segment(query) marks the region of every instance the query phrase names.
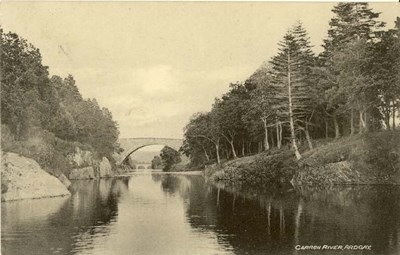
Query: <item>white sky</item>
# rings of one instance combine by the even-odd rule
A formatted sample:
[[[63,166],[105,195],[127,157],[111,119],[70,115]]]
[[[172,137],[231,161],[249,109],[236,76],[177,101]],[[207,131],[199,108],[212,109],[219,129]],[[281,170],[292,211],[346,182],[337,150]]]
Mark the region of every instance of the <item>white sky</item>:
[[[64,77],[70,73],[75,77],[78,87],[85,98],[95,97],[101,105],[110,109],[120,128],[121,137],[155,137],[182,138],[183,128],[191,115],[196,112],[209,110],[214,99],[227,91],[230,82],[242,81],[252,74],[260,64],[275,54],[277,50],[277,44],[287,29],[300,19],[308,31],[317,52],[321,49],[320,45],[326,34],[333,4],[329,3],[248,3],[166,2],[162,3],[126,2],[58,2],[3,2],[1,6],[2,10],[2,23],[5,30],[15,32],[27,39],[41,50],[44,64],[49,66],[50,74],[56,74]],[[395,17],[400,15],[400,5],[396,3],[370,3],[372,9],[382,12],[381,20],[388,23],[388,27],[393,28]]]

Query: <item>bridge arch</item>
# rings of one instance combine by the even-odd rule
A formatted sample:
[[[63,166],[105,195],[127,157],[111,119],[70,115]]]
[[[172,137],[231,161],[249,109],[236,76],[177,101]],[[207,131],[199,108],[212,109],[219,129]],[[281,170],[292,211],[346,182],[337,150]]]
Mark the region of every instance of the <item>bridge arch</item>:
[[[124,150],[121,154],[121,158],[119,162],[117,162],[117,165],[121,165],[131,154],[140,149],[147,146],[156,145],[161,145],[168,146],[176,150],[178,152],[183,143],[183,139],[161,138],[121,138],[119,141],[120,147]]]

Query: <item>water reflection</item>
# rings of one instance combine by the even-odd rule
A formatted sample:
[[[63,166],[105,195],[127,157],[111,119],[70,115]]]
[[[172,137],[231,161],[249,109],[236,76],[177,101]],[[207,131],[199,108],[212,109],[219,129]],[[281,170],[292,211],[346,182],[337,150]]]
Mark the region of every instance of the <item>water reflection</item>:
[[[127,189],[127,183],[128,179],[116,179],[112,180],[82,181],[75,181],[72,186],[72,197],[67,197],[19,201],[2,203],[2,254],[72,254],[91,249],[91,243],[94,238],[98,236],[104,236],[108,234],[110,229],[102,226],[115,222],[118,214],[118,199]]]
[[[295,244],[308,245],[360,245],[364,244],[372,246],[372,250],[361,252],[367,254],[400,254],[400,187],[392,186],[336,186],[327,188],[305,187],[296,190],[287,187],[257,188],[248,188],[237,186],[228,186],[222,183],[215,185],[204,185],[201,178],[197,178],[177,176],[164,176],[160,179],[164,192],[178,194],[184,199],[188,199],[190,203],[186,211],[190,223],[193,228],[203,230],[211,230],[216,233],[219,244],[236,254],[315,254],[315,251],[295,251]],[[189,188],[182,189],[183,180],[191,178]],[[345,251],[345,254],[360,254],[360,251]],[[338,251],[324,251],[324,254],[338,254]]]
[[[297,251],[293,248],[297,244],[308,245],[312,244],[319,245],[365,244],[372,245],[372,250],[362,253],[371,254],[400,254],[400,248],[400,199],[400,187],[390,186],[338,186],[327,188],[303,188],[295,191],[281,190],[255,189],[218,185],[215,189],[217,199],[218,215],[222,216],[217,224],[217,229],[232,234],[221,238],[224,242],[228,241],[237,254],[247,253],[252,254],[315,254],[315,251]],[[338,254],[338,251],[324,251],[324,254]],[[344,253],[353,255],[354,251],[348,251]],[[355,254],[361,254],[358,250]]]
[[[329,188],[302,188],[296,189],[281,187],[260,188],[209,184],[200,176],[152,174],[142,174],[124,178],[95,181],[77,181],[72,184],[72,197],[2,203],[2,254],[179,254],[360,254],[400,254],[400,187],[388,186],[337,186]],[[372,245],[372,250],[363,252],[311,251],[296,251],[293,247],[297,244],[306,245],[365,244]]]

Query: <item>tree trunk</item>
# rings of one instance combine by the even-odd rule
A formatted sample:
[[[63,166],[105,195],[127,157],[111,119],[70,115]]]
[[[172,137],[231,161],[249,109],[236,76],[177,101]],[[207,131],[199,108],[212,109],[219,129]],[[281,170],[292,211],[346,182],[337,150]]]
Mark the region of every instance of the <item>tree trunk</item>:
[[[390,117],[391,113],[390,108],[390,100],[388,99],[386,100],[385,101],[385,106],[386,106],[388,107],[383,107],[384,114],[385,118],[385,122],[387,130],[390,130]]]
[[[217,206],[219,206],[220,196],[220,188],[218,188],[217,193]]]
[[[243,138],[242,141],[242,152],[241,153],[242,157],[245,156],[245,142]]]
[[[276,125],[276,129],[277,141],[277,145],[278,149],[280,149],[282,144],[282,139],[281,141],[282,135],[282,127],[280,121],[277,120]]]
[[[396,117],[396,112],[395,101],[393,101],[392,110],[393,108],[392,115],[393,115],[392,126],[393,130],[397,129],[396,128],[396,119],[395,121]]]
[[[234,146],[233,141],[228,143],[230,144],[233,156],[234,159],[238,158],[237,157],[237,156]]]
[[[234,160],[235,159],[237,158],[237,154],[235,150],[233,137],[234,136],[230,135],[231,139],[227,139],[229,138],[223,134],[222,134],[223,136],[230,145]]]
[[[282,145],[282,129],[283,131],[282,127],[282,124],[283,123],[279,122],[279,138],[280,148]]]
[[[219,166],[220,162],[219,147],[219,145],[217,144],[215,144],[216,151],[217,163]]]
[[[333,115],[333,119],[335,132],[335,137],[336,139],[340,137],[339,125],[338,124],[336,115]]]
[[[388,130],[392,129],[390,127],[390,113],[386,113],[385,116],[385,122],[387,129]]]
[[[292,94],[291,75],[291,68],[290,51],[288,54],[288,79],[287,77],[288,83],[288,89],[289,109],[289,118],[290,126],[291,138],[292,146],[294,150],[296,158],[299,160],[301,159],[301,155],[299,152],[297,145],[295,133],[295,129],[294,124],[292,106],[293,108],[292,101],[292,97],[291,92]]]
[[[203,148],[204,152],[207,162],[210,160],[209,156],[206,150]]]
[[[265,138],[264,136],[264,146],[265,150],[269,150],[270,148],[270,146],[268,140],[268,129],[266,120],[264,117],[263,121],[264,127]]]
[[[365,128],[364,112],[360,110],[359,113],[359,134],[362,134],[364,132]]]
[[[310,150],[314,148],[313,147],[311,139],[309,132],[308,123],[306,123],[305,132],[306,139],[308,143],[309,148]]]

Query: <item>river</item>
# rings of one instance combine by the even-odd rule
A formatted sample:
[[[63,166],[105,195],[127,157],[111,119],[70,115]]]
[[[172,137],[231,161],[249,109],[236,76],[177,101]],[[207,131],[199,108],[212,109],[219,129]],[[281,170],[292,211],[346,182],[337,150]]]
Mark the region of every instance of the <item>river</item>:
[[[93,255],[132,254],[188,255],[201,254],[262,254],[266,255],[295,254],[391,254],[400,254],[400,187],[390,186],[338,186],[331,188],[303,188],[299,190],[289,190],[247,189],[220,184],[216,185],[205,182],[202,176],[149,173],[137,173],[130,176],[111,179],[84,181],[73,181],[71,197],[64,197],[2,203],[1,214],[2,255],[22,254],[89,254]],[[348,247],[344,250],[332,250],[336,245],[362,245],[363,251],[356,251]],[[311,250],[305,245],[313,245],[319,250]],[[330,248],[323,247],[328,244]]]

